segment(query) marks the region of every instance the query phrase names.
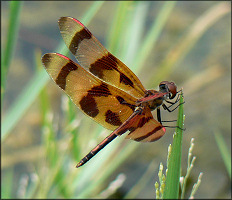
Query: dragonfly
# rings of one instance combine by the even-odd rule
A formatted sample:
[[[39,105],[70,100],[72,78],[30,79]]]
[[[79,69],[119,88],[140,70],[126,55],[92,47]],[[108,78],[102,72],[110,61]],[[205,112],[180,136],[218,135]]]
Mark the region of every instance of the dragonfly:
[[[162,125],[160,108],[162,107],[170,112],[177,108],[171,110],[170,107],[179,102],[177,87],[174,82],[162,81],[159,85],[159,90],[146,90],[136,75],[121,61],[109,52],[85,26],[78,20],[72,17],[61,17],[58,22],[61,34],[66,45],[77,60],[78,63],[63,55],[58,53],[48,53],[43,55],[42,62],[47,72],[53,80],[70,98],[73,102],[83,113],[107,129],[112,130],[112,133],[109,135],[86,155],[76,166],[77,168],[83,165],[87,162],[108,144],[117,137],[127,132],[129,133],[125,138],[140,142],[151,142],[156,141],[162,137],[166,131],[165,126]],[[157,109],[157,121],[153,116],[151,111]],[[167,107],[167,103],[172,105]]]

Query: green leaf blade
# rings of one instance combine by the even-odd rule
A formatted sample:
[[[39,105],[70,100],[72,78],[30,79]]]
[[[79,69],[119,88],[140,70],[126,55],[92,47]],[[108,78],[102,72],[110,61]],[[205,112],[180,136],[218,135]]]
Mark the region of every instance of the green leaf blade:
[[[182,145],[183,124],[184,120],[183,109],[183,101],[184,103],[183,97],[183,93],[181,93],[180,100],[179,110],[177,124],[176,132],[175,132],[173,140],[172,148],[168,162],[168,168],[166,180],[166,184],[164,192],[164,199],[178,199],[179,193],[179,184],[181,165]]]

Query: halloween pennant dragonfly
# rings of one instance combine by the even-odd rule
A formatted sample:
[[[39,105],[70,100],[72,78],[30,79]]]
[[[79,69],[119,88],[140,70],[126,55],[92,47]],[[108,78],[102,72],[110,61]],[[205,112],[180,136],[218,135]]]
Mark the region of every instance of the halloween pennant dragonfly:
[[[174,104],[167,99],[173,99],[178,94],[176,85],[172,82],[162,81],[159,86],[159,91],[153,90],[146,90],[135,74],[122,62],[105,49],[103,46],[81,22],[71,17],[61,17],[58,22],[61,34],[66,44],[69,49],[79,62],[79,65],[67,57],[58,53],[47,53],[41,58],[47,72],[53,80],[71,99],[80,110],[95,121],[113,132],[93,149],[78,163],[76,167],[80,167],[88,161],[110,142],[117,137],[129,131],[126,138],[141,142],[152,142],[161,138],[165,134],[166,128],[161,124],[160,109],[161,104],[166,109],[170,111],[164,102]],[[157,115],[158,121],[153,118],[151,111],[157,109]]]

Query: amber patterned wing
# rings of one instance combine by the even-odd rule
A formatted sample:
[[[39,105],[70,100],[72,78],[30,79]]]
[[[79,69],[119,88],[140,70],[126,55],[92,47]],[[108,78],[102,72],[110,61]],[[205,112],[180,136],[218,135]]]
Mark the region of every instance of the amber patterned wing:
[[[58,22],[62,36],[67,46],[77,59],[79,64],[96,76],[103,80],[107,83],[121,89],[125,91],[136,98],[139,98],[143,97],[145,93],[145,89],[140,81],[134,73],[122,62],[105,49],[104,47],[84,25],[76,19],[71,17],[61,17]]]
[[[131,139],[140,142],[152,142],[157,140],[162,137],[165,133],[165,127],[162,126],[159,122],[154,119],[151,112],[149,108],[145,107],[142,113],[138,115],[130,122],[131,126],[129,127],[130,133],[124,138],[129,139]]]
[[[43,55],[42,61],[48,73],[54,81],[72,100],[85,114],[106,128],[112,130],[116,129],[119,126],[134,112],[136,99],[130,95],[119,89],[102,81],[96,77],[79,65],[67,57],[63,55],[56,53],[51,53]]]

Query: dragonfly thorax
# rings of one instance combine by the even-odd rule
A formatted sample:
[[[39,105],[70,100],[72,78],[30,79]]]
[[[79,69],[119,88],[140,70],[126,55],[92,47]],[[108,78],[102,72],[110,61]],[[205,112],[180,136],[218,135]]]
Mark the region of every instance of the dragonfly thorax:
[[[162,105],[164,100],[171,99],[172,99],[176,96],[177,90],[177,88],[174,82],[162,81],[159,85],[159,91],[153,90],[147,90],[145,96],[136,102],[137,106],[149,107],[152,111],[153,110]]]
[[[158,107],[162,105],[163,101],[165,98],[164,96],[156,98],[150,100],[144,103],[148,104],[147,105],[151,110],[152,111],[156,109]],[[147,90],[147,96],[155,96],[153,95],[158,94],[161,92],[154,90]]]

